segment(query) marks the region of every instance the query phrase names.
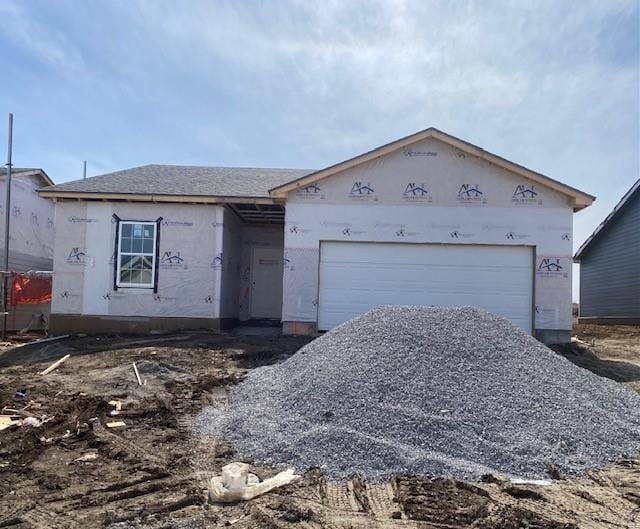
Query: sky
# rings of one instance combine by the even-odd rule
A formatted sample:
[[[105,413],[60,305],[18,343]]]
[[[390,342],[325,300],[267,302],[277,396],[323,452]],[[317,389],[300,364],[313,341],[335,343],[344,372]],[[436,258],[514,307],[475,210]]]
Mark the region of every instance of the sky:
[[[307,168],[322,168],[430,126],[434,127],[598,197],[594,205],[574,215],[574,245],[576,250],[640,175],[640,0],[528,0],[500,1],[308,0],[290,1],[0,0],[0,163],[6,163],[6,114],[14,112],[14,166],[43,168],[57,183],[82,177],[82,160],[88,160],[88,176],[150,163]],[[574,300],[577,296],[578,273],[574,273]]]

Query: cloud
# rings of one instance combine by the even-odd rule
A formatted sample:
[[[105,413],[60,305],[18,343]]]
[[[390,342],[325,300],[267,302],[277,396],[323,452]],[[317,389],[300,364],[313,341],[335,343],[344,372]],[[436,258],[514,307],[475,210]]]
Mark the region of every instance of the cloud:
[[[69,75],[78,75],[83,71],[84,66],[81,54],[69,41],[63,32],[38,19],[36,10],[28,9],[28,4],[12,0],[3,0],[0,4],[0,18],[2,22],[0,29],[0,35],[11,42],[16,48],[21,49],[48,66],[65,72]]]

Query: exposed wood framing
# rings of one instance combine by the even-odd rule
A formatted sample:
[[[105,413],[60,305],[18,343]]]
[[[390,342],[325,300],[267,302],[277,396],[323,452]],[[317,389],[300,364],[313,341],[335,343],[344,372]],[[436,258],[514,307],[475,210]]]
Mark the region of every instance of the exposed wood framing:
[[[41,197],[81,200],[101,200],[112,201],[145,202],[180,203],[209,204],[241,203],[256,204],[274,204],[282,201],[267,197],[237,197],[215,196],[173,195],[153,195],[118,193],[96,193],[78,192],[48,191],[44,189],[38,191]]]
[[[242,204],[228,204],[229,208],[240,217],[242,221],[253,224],[257,223],[262,224],[284,224],[285,211],[283,206],[276,204]]]

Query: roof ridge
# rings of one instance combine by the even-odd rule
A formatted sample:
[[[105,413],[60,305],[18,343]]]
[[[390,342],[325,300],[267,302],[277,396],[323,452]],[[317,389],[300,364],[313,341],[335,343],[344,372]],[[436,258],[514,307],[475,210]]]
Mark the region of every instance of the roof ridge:
[[[308,169],[255,168],[215,166],[194,166],[159,164],[148,164],[61,183],[52,187],[40,188],[44,196],[52,196],[56,193],[91,194],[166,195],[221,197],[227,196],[238,197],[255,197],[269,199],[268,190],[275,185],[292,180],[312,171]]]
[[[295,171],[315,171],[316,169],[305,168],[269,167],[244,166],[224,165],[200,165],[178,164],[147,164],[140,166],[135,166],[128,169],[124,169],[117,172],[144,167],[167,167],[190,168],[219,169],[238,169],[261,170]],[[113,173],[104,173],[108,175]]]

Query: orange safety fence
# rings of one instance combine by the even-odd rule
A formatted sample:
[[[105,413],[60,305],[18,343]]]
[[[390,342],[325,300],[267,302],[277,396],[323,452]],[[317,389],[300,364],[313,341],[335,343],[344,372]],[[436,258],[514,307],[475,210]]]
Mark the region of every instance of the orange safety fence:
[[[24,274],[14,272],[10,275],[12,276],[9,304],[13,306],[24,304],[38,304],[51,302],[52,296],[52,281],[51,277],[34,277]]]

